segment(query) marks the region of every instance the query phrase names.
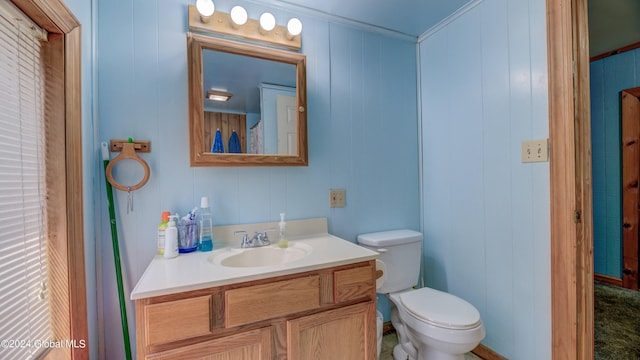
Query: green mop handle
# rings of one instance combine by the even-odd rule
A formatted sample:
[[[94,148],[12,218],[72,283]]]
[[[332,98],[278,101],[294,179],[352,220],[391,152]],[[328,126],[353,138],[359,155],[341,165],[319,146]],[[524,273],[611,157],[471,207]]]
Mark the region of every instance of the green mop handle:
[[[126,309],[124,294],[120,256],[117,231],[117,227],[115,213],[112,187],[106,176],[106,170],[109,163],[109,149],[107,143],[103,141],[102,146],[102,154],[105,172],[105,179],[109,213],[113,248],[117,283],[119,299],[120,311],[126,358],[128,360],[132,359]]]

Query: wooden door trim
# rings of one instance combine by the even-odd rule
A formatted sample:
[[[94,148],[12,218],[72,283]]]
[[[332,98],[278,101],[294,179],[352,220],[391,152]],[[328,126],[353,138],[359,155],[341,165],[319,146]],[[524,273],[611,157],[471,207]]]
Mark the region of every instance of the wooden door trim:
[[[638,121],[640,105],[640,87],[621,91],[622,115],[621,127],[622,149],[622,192],[623,216],[622,239],[623,243],[622,282],[623,287],[634,290],[638,290],[638,232],[639,228],[638,213],[638,207],[640,203],[639,195],[640,167],[640,122]]]
[[[549,131],[551,154],[550,161],[551,295],[552,323],[552,359],[593,359],[593,247],[590,121],[588,33],[587,0],[547,0],[547,33],[549,89]]]

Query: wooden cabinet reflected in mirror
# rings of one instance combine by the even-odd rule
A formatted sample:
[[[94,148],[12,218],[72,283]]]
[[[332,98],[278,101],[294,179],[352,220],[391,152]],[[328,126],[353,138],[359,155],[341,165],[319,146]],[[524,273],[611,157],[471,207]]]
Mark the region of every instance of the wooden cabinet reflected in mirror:
[[[187,37],[188,54],[190,166],[308,166],[306,100],[306,57],[302,54],[189,33]],[[231,97],[225,101],[220,97]]]

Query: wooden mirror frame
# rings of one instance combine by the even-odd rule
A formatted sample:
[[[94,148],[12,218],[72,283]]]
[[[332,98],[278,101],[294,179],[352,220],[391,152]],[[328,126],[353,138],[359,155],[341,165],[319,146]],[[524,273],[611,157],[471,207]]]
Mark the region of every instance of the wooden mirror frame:
[[[216,38],[188,33],[187,38],[188,69],[189,119],[190,164],[193,167],[214,166],[308,166],[306,90],[306,56],[302,54]],[[244,154],[212,153],[205,149],[204,140],[204,107],[203,84],[203,50],[211,50],[292,64],[296,66],[296,93],[298,141],[298,155],[263,154]]]

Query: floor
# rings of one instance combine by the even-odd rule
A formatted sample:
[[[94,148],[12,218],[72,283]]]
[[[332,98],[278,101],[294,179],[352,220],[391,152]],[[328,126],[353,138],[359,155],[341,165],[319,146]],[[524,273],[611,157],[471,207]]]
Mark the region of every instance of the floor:
[[[594,358],[597,360],[640,359],[640,292],[626,289],[595,281],[594,294],[594,330],[595,351]]]
[[[595,319],[594,323],[595,331],[595,360],[640,359],[640,292],[629,290],[595,281],[595,305],[594,313]],[[393,360],[393,348],[397,343],[397,337],[395,332],[391,332],[383,337],[380,360]],[[470,353],[465,355],[465,360],[475,360],[482,359]]]
[[[394,347],[398,342],[397,337],[395,331],[383,336],[383,339],[381,349],[380,360],[393,360],[392,352]],[[482,360],[481,358],[471,353],[467,353],[469,354],[465,354],[465,360]]]

